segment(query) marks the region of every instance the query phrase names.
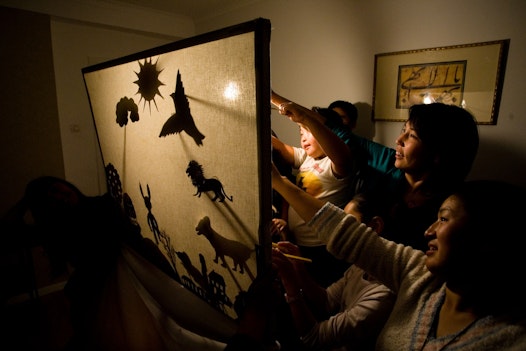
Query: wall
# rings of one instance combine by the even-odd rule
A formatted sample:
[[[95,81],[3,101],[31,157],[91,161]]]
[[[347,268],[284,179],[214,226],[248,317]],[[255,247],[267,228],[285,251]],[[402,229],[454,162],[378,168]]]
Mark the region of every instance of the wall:
[[[52,175],[62,177],[74,183],[87,195],[97,195],[106,191],[103,167],[88,99],[81,72],[82,68],[104,61],[116,58],[175,41],[194,34],[193,22],[161,13],[140,13],[134,8],[118,8],[89,0],[93,6],[86,6],[86,1],[76,2],[72,8],[72,2],[65,0],[39,1],[28,0],[23,2],[0,0],[0,13],[2,33],[10,33],[2,36],[0,43],[2,82],[0,89],[0,103],[2,107],[0,124],[2,132],[1,153],[4,166],[0,181],[0,217],[4,216],[21,196],[28,181],[40,175]]]
[[[81,71],[85,67],[104,61],[116,58],[175,41],[175,38],[168,38],[127,31],[117,30],[105,27],[88,25],[83,23],[54,19],[51,23],[53,42],[53,53],[55,65],[56,91],[59,108],[59,115],[62,141],[64,146],[63,151],[66,178],[76,184],[88,195],[95,195],[106,191],[105,175],[89,103]]]
[[[43,173],[64,178],[64,167],[59,122],[57,118],[58,108],[55,93],[55,87],[53,57],[51,47],[51,30],[48,16],[36,13],[7,9],[2,11],[0,7],[0,30],[2,34],[0,41],[0,73],[2,77],[0,87],[0,129],[1,133],[0,144],[0,152],[2,163],[2,171],[0,175],[0,214],[7,210],[21,197],[24,185],[31,179]],[[30,23],[31,27],[26,26],[25,23]]]
[[[507,39],[511,40],[499,115],[497,125],[481,125],[479,129],[481,141],[478,155],[469,178],[490,178],[503,179],[526,186],[526,114],[522,104],[525,92],[522,82],[526,74],[524,60],[526,56],[526,2],[522,0],[446,0],[437,2],[373,0],[333,0],[327,1],[303,0],[265,0],[205,23],[196,23],[197,32],[202,32],[258,17],[270,18],[273,27],[271,43],[272,48],[271,67],[272,86],[277,92],[306,106],[325,106],[335,99],[345,99],[358,104],[360,114],[358,132],[386,145],[394,146],[394,141],[402,126],[401,122],[371,122],[370,117],[373,87],[374,65],[374,54],[381,53]],[[280,137],[298,145],[297,128],[277,114],[273,117],[273,127]]]

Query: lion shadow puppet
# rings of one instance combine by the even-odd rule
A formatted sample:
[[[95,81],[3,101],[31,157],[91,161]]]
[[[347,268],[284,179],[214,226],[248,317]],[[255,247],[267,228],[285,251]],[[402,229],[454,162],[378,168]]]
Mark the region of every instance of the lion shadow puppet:
[[[219,200],[220,203],[227,199],[232,202],[234,197],[227,195],[224,189],[222,183],[218,179],[214,178],[205,178],[202,166],[194,160],[190,161],[186,170],[187,176],[191,178],[192,183],[196,188],[196,193],[193,195],[200,197],[203,192],[211,191],[215,194],[211,201]]]

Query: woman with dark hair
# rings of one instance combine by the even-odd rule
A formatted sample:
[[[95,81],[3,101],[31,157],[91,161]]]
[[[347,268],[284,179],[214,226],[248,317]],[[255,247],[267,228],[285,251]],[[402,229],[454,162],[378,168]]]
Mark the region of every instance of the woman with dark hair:
[[[273,188],[280,193],[327,245],[327,249],[335,256],[353,263],[374,276],[381,282],[393,290],[397,297],[391,314],[377,340],[376,349],[384,351],[395,350],[461,350],[465,351],[492,350],[523,350],[526,343],[526,289],[522,280],[525,263],[523,249],[526,245],[523,224],[519,219],[526,211],[526,189],[497,181],[471,181],[458,185],[443,202],[437,211],[435,219],[423,234],[428,247],[425,253],[372,234],[373,230],[339,208],[329,203],[325,203],[306,194],[280,175],[274,167],[272,175]]]
[[[479,139],[475,118],[467,111],[457,106],[434,103],[426,105],[413,105],[409,111],[409,117],[396,141],[395,149],[380,147],[376,144],[367,143],[368,166],[364,172],[364,178],[376,172],[372,179],[377,179],[370,184],[376,188],[385,187],[390,211],[386,219],[384,237],[426,251],[426,242],[423,238],[422,233],[433,219],[439,206],[457,185],[464,181],[470,170],[478,149]],[[365,178],[366,188],[369,180]]]
[[[391,148],[349,132],[339,124],[317,113],[284,98],[273,92],[272,103],[283,107],[279,112],[294,121],[299,122],[307,119],[319,121],[316,126],[322,125],[344,140],[351,150],[354,170],[358,170],[355,191],[360,192],[373,190],[384,194],[384,201],[390,210],[385,218],[384,237],[423,250],[427,249],[422,234],[435,215],[438,208],[454,187],[465,179],[470,170],[478,149],[479,140],[477,124],[471,113],[461,107],[439,103],[415,105],[410,108],[408,120],[404,124],[400,134],[395,141],[396,147]]]

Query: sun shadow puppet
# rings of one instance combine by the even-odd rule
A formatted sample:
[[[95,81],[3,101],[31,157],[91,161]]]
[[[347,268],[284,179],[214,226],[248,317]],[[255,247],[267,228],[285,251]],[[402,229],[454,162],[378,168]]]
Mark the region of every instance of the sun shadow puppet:
[[[139,72],[135,72],[138,78],[134,83],[138,85],[138,90],[136,94],[140,94],[140,98],[139,102],[144,99],[143,110],[147,102],[148,103],[150,112],[151,114],[151,101],[153,101],[158,111],[158,108],[155,99],[157,95],[164,99],[159,90],[159,86],[166,85],[159,80],[159,76],[162,70],[157,70],[157,62],[152,64],[151,59],[145,59],[143,63],[139,62]]]

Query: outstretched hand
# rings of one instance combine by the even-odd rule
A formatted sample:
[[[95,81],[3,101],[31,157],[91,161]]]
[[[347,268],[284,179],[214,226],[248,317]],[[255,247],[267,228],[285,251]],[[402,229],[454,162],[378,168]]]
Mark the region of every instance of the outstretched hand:
[[[287,99],[279,95],[272,91],[271,96],[271,103],[277,107],[280,114],[288,117],[291,121],[302,124],[306,117],[306,111],[310,111],[310,110]]]
[[[325,122],[325,118],[317,112],[296,103],[279,95],[272,91],[271,96],[271,103],[277,107],[280,114],[288,117],[292,121],[308,128],[309,129],[314,126],[319,125],[323,125]]]
[[[286,240],[288,235],[288,223],[284,219],[278,218],[273,218],[271,222],[270,229],[270,233],[272,237],[276,236],[280,238],[280,240]]]
[[[298,247],[292,243],[287,241],[281,241],[274,246],[272,250],[272,267],[284,282],[289,282],[296,279],[295,273],[296,269],[296,265],[302,265],[303,263],[302,261],[286,258],[285,254],[297,256],[300,256],[300,251]]]

